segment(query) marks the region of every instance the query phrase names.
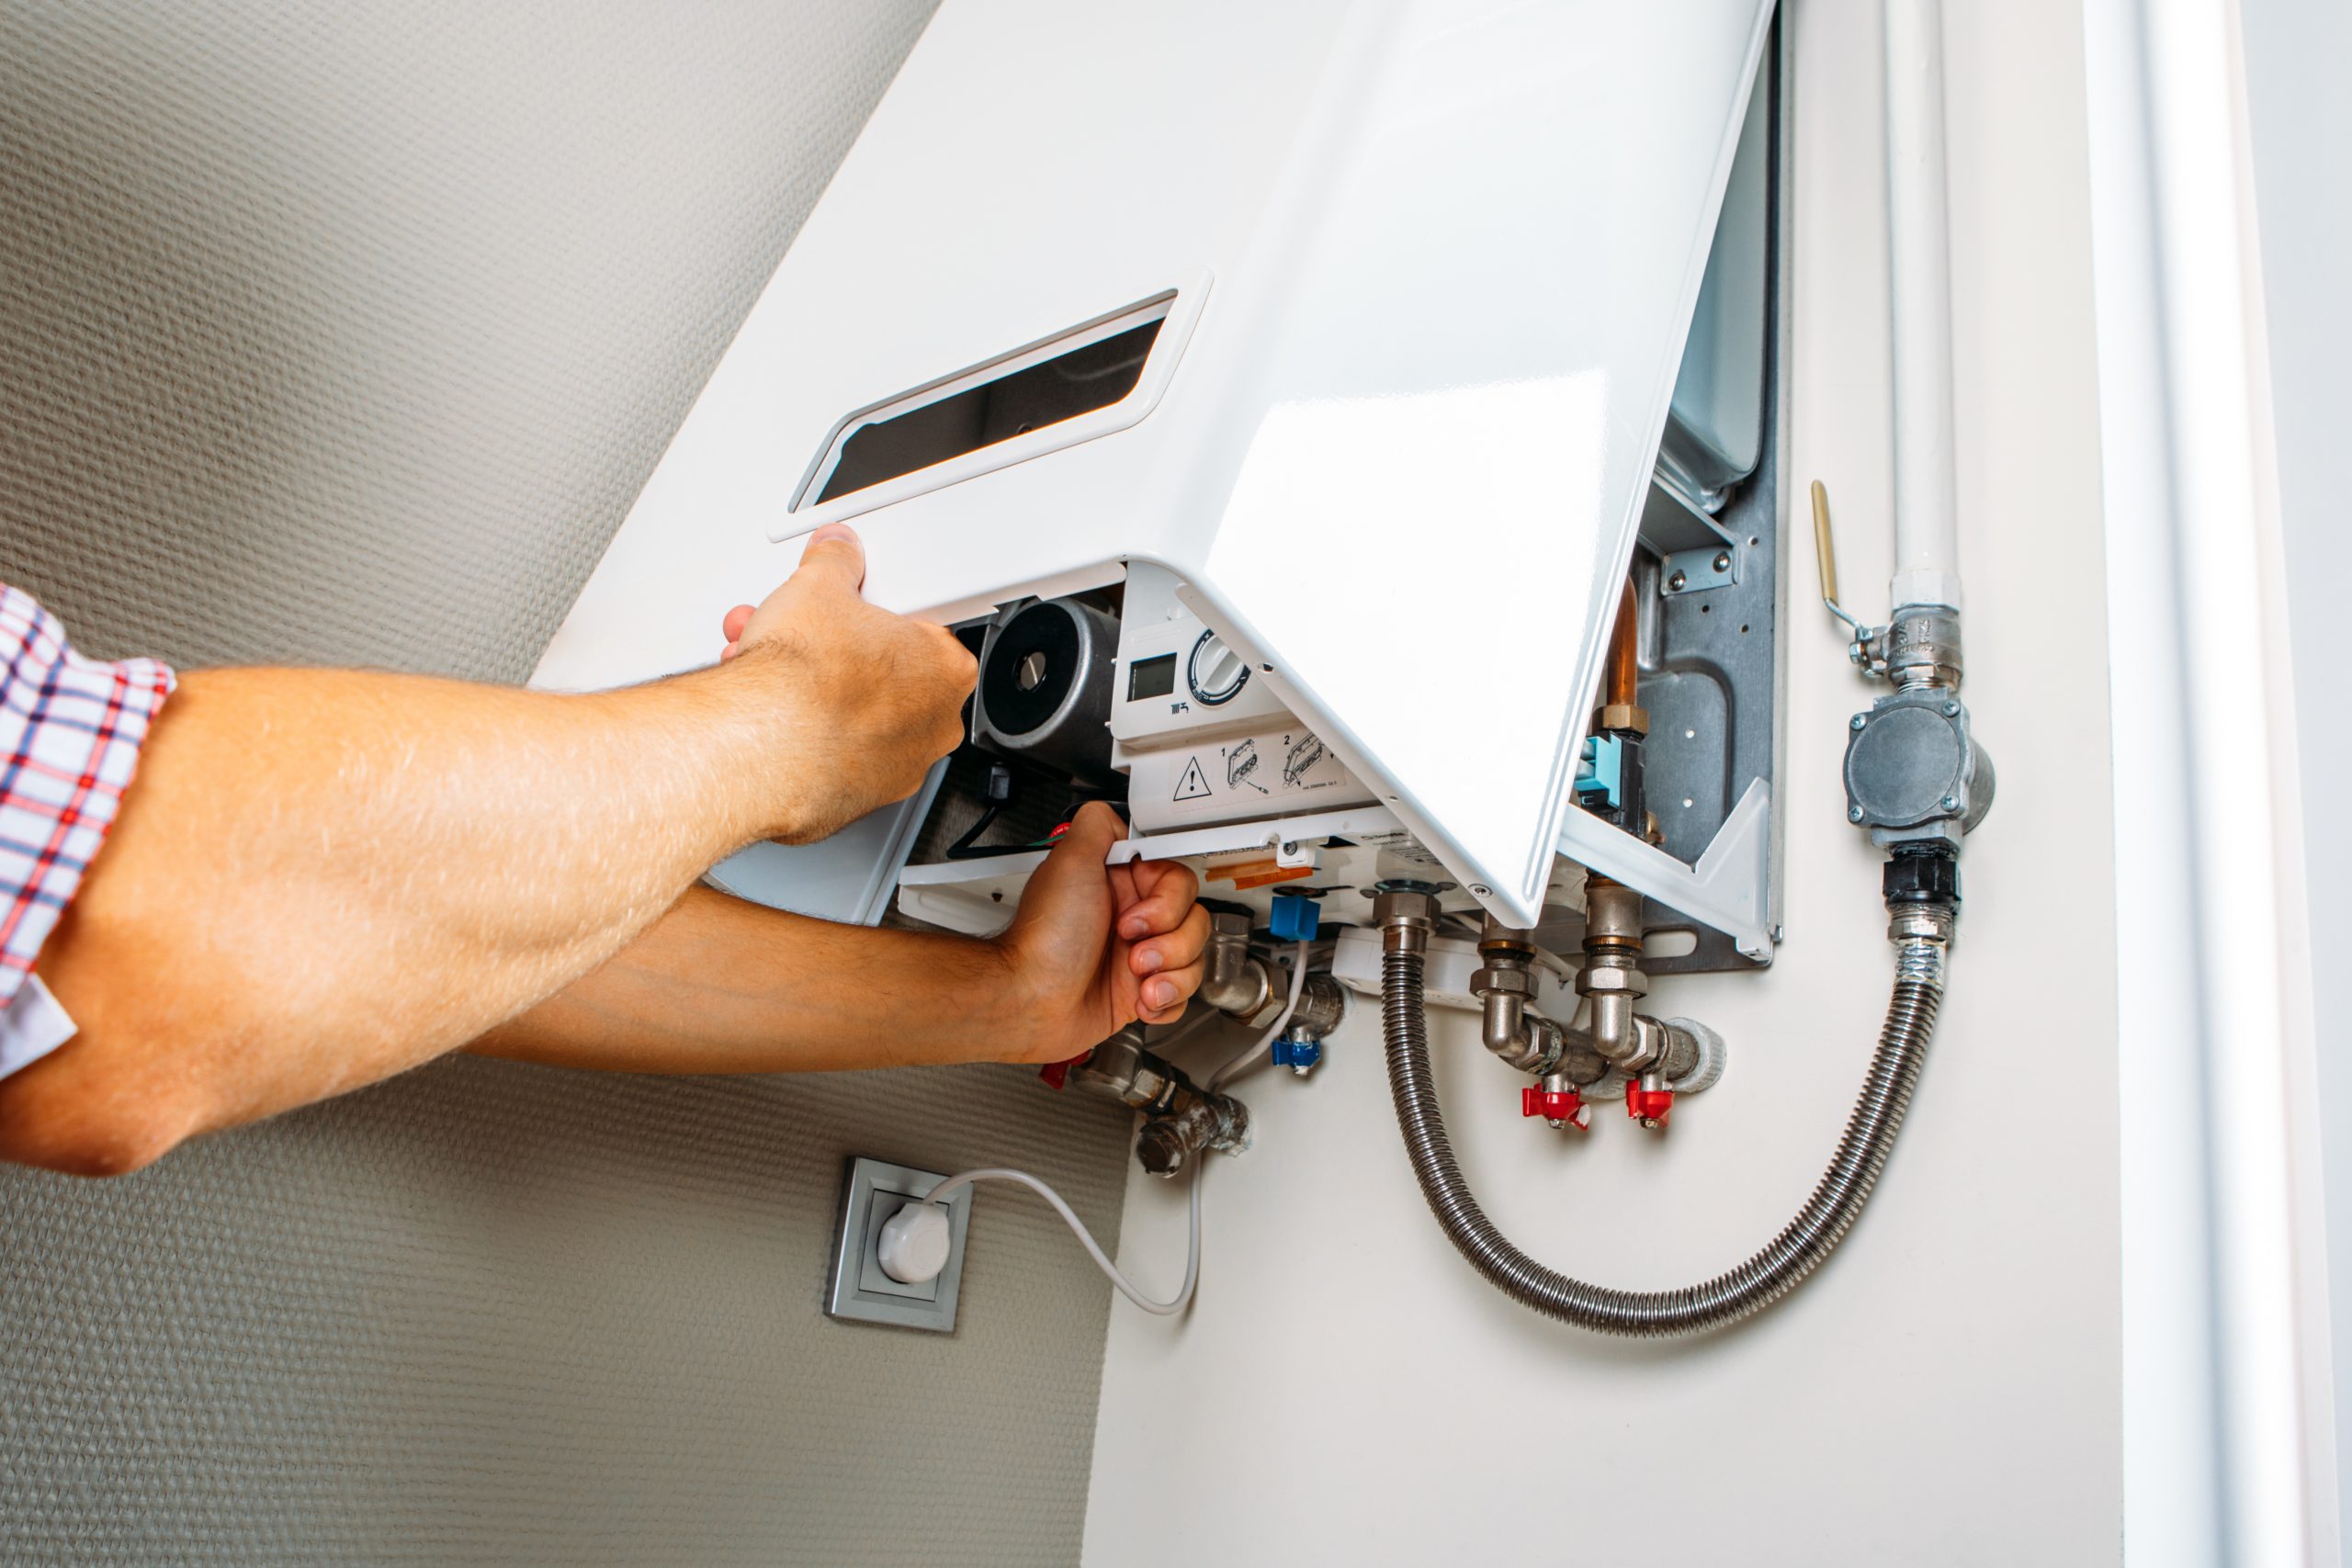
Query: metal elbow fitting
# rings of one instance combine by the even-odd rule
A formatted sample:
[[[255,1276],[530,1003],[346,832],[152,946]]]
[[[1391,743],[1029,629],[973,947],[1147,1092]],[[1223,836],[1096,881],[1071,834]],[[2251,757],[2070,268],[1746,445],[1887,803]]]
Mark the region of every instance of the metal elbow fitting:
[[[1596,875],[1588,877],[1584,961],[1575,988],[1588,1002],[1587,1032],[1593,1050],[1617,1070],[1633,1075],[1653,1070],[1663,1047],[1654,1022],[1638,1015],[1634,1004],[1648,994],[1648,978],[1639,966],[1644,933],[1641,894],[1624,885]]]
[[[1263,1012],[1275,998],[1273,980],[1267,965],[1249,953],[1252,923],[1248,914],[1219,912],[1211,915],[1211,932],[1202,984],[1197,994],[1204,1002],[1237,1019],[1248,1021]]]
[[[1212,914],[1209,946],[1204,960],[1203,982],[1196,995],[1204,1002],[1242,1022],[1261,1021],[1285,999],[1285,987],[1278,983],[1272,965],[1250,953],[1252,924],[1247,914],[1220,912]],[[1320,1040],[1337,1028],[1346,1013],[1346,988],[1328,974],[1315,973],[1305,979],[1286,1032],[1297,1039]]]
[[[1482,1040],[1487,1049],[1510,1066],[1540,1077],[1551,1073],[1558,1063],[1565,1043],[1563,1032],[1553,1022],[1529,1010],[1536,987],[1532,968],[1535,951],[1529,932],[1503,926],[1489,917],[1486,922],[1479,947],[1485,964],[1472,976],[1472,990],[1483,1003]]]
[[[1484,1005],[1482,1037],[1486,1047],[1508,1066],[1538,1076],[1549,1074],[1557,1066],[1566,1045],[1565,1032],[1554,1021],[1528,1011],[1524,992],[1482,988],[1477,992]],[[1477,978],[1482,983],[1496,978],[1516,979],[1524,984],[1526,977],[1509,971],[1480,970]]]
[[[1622,1072],[1640,1069],[1647,1054],[1645,1026],[1647,1021],[1634,1010],[1633,990],[1600,987],[1588,988],[1585,976],[1579,976],[1577,988],[1588,999],[1584,1030],[1595,1053]]]
[[[1692,1093],[1712,1084],[1721,1075],[1724,1048],[1720,1034],[1706,1026],[1686,1019],[1659,1020],[1633,1010],[1631,998],[1621,994],[1595,997],[1589,1027],[1575,1032],[1605,1067],[1631,1077],[1657,1077],[1664,1087]]]

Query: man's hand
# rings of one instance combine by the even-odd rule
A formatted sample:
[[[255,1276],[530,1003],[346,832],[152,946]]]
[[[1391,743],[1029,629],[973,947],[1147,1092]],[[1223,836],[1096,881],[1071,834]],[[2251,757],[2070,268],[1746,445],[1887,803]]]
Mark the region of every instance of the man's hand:
[[[711,863],[759,837],[820,838],[888,800],[905,797],[956,741],[975,664],[945,629],[918,625],[862,603],[863,552],[847,530],[820,530],[794,576],[759,608],[729,618],[738,653],[722,667],[613,692],[560,695],[358,671],[256,669],[191,671],[153,724],[107,840],[39,959],[39,974],[80,1027],[72,1042],[0,1083],[0,1157],[93,1173],[136,1169],[181,1139],[353,1089],[455,1048],[579,981],[665,916]],[[870,1061],[886,996],[861,989],[861,1042]],[[740,964],[688,971],[695,1001],[741,975]],[[1001,953],[968,942],[972,970],[1003,980]],[[693,1007],[670,1007],[666,1032]]]
[[[861,596],[865,558],[855,533],[842,525],[830,525],[814,532],[796,572],[758,606],[738,605],[722,621],[728,642],[721,659],[736,666],[737,678],[770,679],[775,689],[775,730],[782,750],[771,771],[778,789],[767,836],[798,843],[822,839],[873,809],[913,794],[933,764],[962,740],[961,705],[976,683],[976,660],[945,627],[911,621],[865,603]]]
[[[1132,1021],[1163,1023],[1178,1018],[1201,982],[1209,924],[1207,912],[1196,906],[1197,880],[1187,867],[1171,863],[1138,862],[1105,868],[1104,856],[1125,829],[1110,807],[1095,802],[1081,808],[1055,849],[1027,885],[1016,921],[1000,941],[1026,1001],[1026,1024],[1004,1043],[1009,1059],[1045,1062],[1064,1060],[1087,1049]]]
[[[691,888],[654,927],[590,976],[474,1043],[477,1052],[558,1065],[639,1072],[776,1072],[996,1060],[1061,1061],[1083,1052],[1136,1017],[1160,1023],[1176,1018],[1201,983],[1208,919],[1194,904],[1195,877],[1184,866],[1148,863],[1106,869],[1103,858],[1123,829],[1108,807],[1087,806],[1029,884],[1014,927],[994,942],[943,932],[842,925],[769,909],[702,887]]]

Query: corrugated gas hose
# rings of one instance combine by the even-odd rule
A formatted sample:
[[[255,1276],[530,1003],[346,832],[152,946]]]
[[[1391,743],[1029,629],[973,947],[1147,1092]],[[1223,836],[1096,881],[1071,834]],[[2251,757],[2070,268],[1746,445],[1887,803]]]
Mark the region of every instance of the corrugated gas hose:
[[[1407,1148],[1426,1200],[1446,1235],[1476,1269],[1506,1294],[1535,1311],[1594,1331],[1637,1337],[1657,1337],[1717,1329],[1761,1309],[1793,1289],[1836,1247],[1862,1211],[1893,1146],[1923,1064],[1943,988],[1944,946],[1939,942],[1914,940],[1902,945],[1891,1007],[1866,1081],[1830,1165],[1799,1214],[1763,1248],[1730,1270],[1696,1285],[1664,1291],[1620,1291],[1571,1278],[1534,1261],[1505,1237],[1486,1216],[1464,1182],[1451,1151],[1430,1066],[1421,953],[1393,951],[1385,953],[1383,990],[1385,1037],[1392,1093]]]

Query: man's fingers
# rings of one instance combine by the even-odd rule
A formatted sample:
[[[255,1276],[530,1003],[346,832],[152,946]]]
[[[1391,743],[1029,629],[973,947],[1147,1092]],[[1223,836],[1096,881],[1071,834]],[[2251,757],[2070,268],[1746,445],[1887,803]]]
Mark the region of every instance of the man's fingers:
[[[1064,853],[1075,863],[1087,866],[1089,874],[1102,875],[1105,858],[1113,845],[1125,833],[1125,822],[1108,804],[1097,801],[1085,803],[1072,816],[1064,833],[1057,844],[1057,858]]]
[[[724,639],[730,645],[739,641],[754,613],[755,606],[748,604],[738,604],[727,612],[722,620],[722,632]]]
[[[957,693],[959,701],[976,687],[978,671],[977,657],[952,632],[938,626],[934,642],[950,671],[950,683]],[[956,722],[961,726],[960,711],[956,716]]]
[[[1097,800],[1083,803],[1070,819],[1070,837],[1082,837],[1099,841],[1105,852],[1125,833],[1125,821],[1108,803]]]
[[[1097,812],[1116,817],[1107,807],[1096,804],[1084,807],[1072,818],[1068,830],[1055,844],[1042,865],[1032,875],[1029,887],[1051,899],[1055,888],[1084,886],[1082,879],[1100,878],[1103,874],[1103,858],[1117,829],[1105,829],[1097,819]]]
[[[1186,967],[1146,980],[1140,989],[1139,1017],[1143,1022],[1157,1024],[1173,1021],[1182,1015],[1188,1001],[1197,990],[1204,977],[1204,965],[1197,962]]]
[[[856,533],[845,525],[829,524],[812,533],[794,578],[835,584],[854,595],[862,588],[865,567],[865,552]]]
[[[1197,893],[1198,880],[1190,868],[1180,862],[1138,860],[1130,863],[1134,896],[1140,897],[1151,892],[1166,880],[1171,878],[1182,878],[1193,893]]]
[[[1181,971],[1196,965],[1206,948],[1210,923],[1207,910],[1194,906],[1172,932],[1138,943],[1128,955],[1131,971],[1139,976]]]
[[[1153,863],[1136,867],[1136,884],[1142,896],[1119,914],[1119,935],[1132,942],[1176,931],[1196,907],[1197,879],[1189,868],[1175,863]]]

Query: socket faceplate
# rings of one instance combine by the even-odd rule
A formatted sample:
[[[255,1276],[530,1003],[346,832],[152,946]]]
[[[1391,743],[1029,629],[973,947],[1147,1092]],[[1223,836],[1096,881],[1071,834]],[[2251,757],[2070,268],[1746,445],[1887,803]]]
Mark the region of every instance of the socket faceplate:
[[[882,1225],[907,1201],[920,1199],[944,1179],[944,1173],[928,1172],[859,1156],[847,1164],[825,1309],[834,1318],[942,1332],[954,1330],[972,1193],[969,1184],[958,1190],[948,1199],[951,1229],[949,1260],[935,1279],[915,1285],[894,1280],[880,1268],[876,1246]]]

